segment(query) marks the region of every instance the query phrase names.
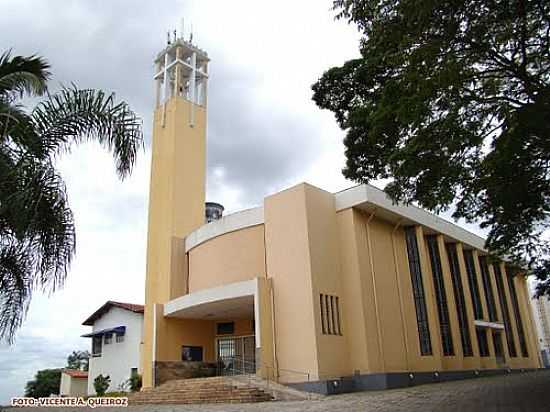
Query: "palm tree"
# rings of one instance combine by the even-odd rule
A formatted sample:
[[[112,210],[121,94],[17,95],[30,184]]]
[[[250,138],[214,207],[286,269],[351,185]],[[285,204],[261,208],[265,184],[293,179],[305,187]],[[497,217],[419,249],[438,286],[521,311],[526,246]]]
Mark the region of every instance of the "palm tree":
[[[16,332],[24,320],[33,291],[38,290],[50,293],[62,286],[75,253],[76,241],[73,215],[69,206],[64,181],[54,167],[54,160],[58,155],[68,152],[74,144],[94,140],[113,153],[119,178],[123,179],[131,173],[138,150],[144,145],[141,121],[125,102],[115,102],[114,95],[98,90],[81,90],[73,86],[50,95],[47,90],[47,82],[51,76],[48,63],[39,56],[12,56],[9,51],[0,56],[0,338],[12,344]],[[22,106],[21,99],[26,96],[43,98],[30,112]]]

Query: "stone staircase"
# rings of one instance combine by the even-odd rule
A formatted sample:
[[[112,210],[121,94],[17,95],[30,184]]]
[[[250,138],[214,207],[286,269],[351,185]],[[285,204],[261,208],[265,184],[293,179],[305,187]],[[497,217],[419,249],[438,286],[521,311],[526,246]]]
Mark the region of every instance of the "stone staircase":
[[[130,405],[169,404],[189,404],[212,403],[248,403],[269,401],[273,399],[271,395],[263,390],[255,386],[246,386],[234,381],[229,377],[211,377],[209,378],[203,378],[172,380],[165,383],[153,389],[143,391],[131,394],[129,400]]]

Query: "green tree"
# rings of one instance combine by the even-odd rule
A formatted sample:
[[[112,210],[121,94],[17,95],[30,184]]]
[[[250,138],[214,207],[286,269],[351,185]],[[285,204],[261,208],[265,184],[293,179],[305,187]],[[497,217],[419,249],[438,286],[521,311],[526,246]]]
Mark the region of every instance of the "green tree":
[[[28,381],[25,390],[25,396],[37,398],[40,397],[47,397],[53,394],[59,394],[62,369],[44,369],[46,370],[41,370],[36,373],[34,380]]]
[[[109,375],[105,376],[101,374],[94,379],[94,387],[97,396],[104,396],[110,386],[111,380]]]
[[[333,5],[338,17],[357,25],[361,33],[360,57],[328,70],[313,86],[313,99],[319,107],[332,111],[346,135],[344,141],[347,160],[343,173],[348,178],[361,183],[382,178],[391,180],[384,189],[394,201],[413,202],[437,213],[454,207],[453,217],[476,223],[488,230],[486,247],[496,255],[506,255],[518,264],[531,270],[542,280],[538,292],[550,291],[549,242],[542,236],[550,221],[550,2],[527,0],[423,0],[336,0]]]
[[[67,358],[67,364],[66,369],[73,369],[77,370],[88,371],[90,354],[88,350],[84,351],[73,351]]]
[[[124,178],[130,174],[143,141],[141,122],[124,101],[116,103],[114,95],[98,90],[81,90],[73,86],[52,94],[47,93],[47,82],[50,77],[49,64],[41,57],[11,56],[9,51],[0,56],[0,337],[12,342],[16,331],[20,327],[35,289],[52,292],[62,286],[76,248],[75,226],[63,180],[55,168],[54,161],[59,155],[68,152],[74,144],[94,140],[113,153],[119,177]],[[25,110],[20,101],[24,96],[43,98],[33,110]]]

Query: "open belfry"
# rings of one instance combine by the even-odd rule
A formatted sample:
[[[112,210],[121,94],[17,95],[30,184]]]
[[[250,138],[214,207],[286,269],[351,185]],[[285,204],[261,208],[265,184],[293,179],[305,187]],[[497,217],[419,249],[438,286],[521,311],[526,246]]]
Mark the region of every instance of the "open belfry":
[[[487,255],[482,238],[418,207],[393,204],[383,191],[369,185],[359,185],[334,194],[304,183],[266,197],[261,206],[223,216],[223,206],[205,201],[206,174],[208,54],[189,41],[174,36],[155,59],[156,102],[153,129],[142,364],[143,388],[151,388],[171,380],[225,374],[252,374],[307,391],[333,393],[369,389],[382,389],[540,367],[525,275],[502,260]]]

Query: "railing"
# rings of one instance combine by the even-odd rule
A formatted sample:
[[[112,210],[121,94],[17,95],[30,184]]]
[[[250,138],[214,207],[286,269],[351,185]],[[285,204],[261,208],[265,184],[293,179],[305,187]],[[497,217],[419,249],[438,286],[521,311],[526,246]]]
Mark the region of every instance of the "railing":
[[[282,376],[293,376],[297,378],[296,380],[310,382],[311,373],[290,369],[282,368],[278,368],[262,363],[258,364],[237,356],[223,358],[223,363],[218,360],[218,368],[217,375],[227,377],[234,381],[247,384],[250,387],[255,386],[252,382],[257,378],[256,371],[258,367],[266,368],[267,372],[265,377],[260,377],[265,381],[266,387],[269,391],[270,381],[277,383]],[[307,391],[307,398],[311,399],[311,394]]]

